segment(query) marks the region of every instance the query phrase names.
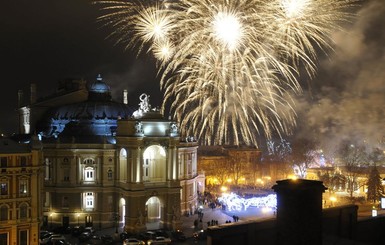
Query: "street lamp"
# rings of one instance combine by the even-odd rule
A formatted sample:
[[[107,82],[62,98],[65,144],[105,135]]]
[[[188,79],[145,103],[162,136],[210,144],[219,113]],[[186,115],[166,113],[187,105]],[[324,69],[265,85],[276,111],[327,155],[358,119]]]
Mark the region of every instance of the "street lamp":
[[[52,221],[53,213],[50,213],[50,226],[52,229]]]
[[[337,201],[336,197],[332,196],[331,195],[330,200],[332,204],[332,207],[334,207],[336,201]]]

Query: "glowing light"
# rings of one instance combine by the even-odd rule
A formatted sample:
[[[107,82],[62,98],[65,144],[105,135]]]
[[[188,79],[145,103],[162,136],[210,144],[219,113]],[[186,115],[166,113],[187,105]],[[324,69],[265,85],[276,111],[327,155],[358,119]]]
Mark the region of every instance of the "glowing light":
[[[290,175],[289,174],[288,179],[294,180],[297,180],[299,178],[295,175]]]
[[[234,193],[229,193],[231,194],[223,194],[222,196],[218,198],[219,202],[223,203],[229,211],[235,210],[239,211],[248,209],[251,206],[268,210],[276,209],[277,203],[276,196],[275,194],[271,194],[267,196],[263,197],[255,197],[246,199],[240,197]]]
[[[225,186],[222,186],[221,189],[222,192],[225,192],[229,189]]]
[[[214,32],[214,33],[218,39],[222,41],[229,49],[234,49],[238,43],[239,43],[242,35],[242,30],[241,25],[236,17],[236,16],[227,13],[219,12],[214,18],[213,24]]]
[[[316,69],[317,50],[329,50],[333,31],[340,27],[340,23],[351,16],[347,10],[355,0],[234,0],[185,0],[183,1],[141,1],[140,3],[117,1],[98,1],[106,13],[98,18],[114,29],[109,37],[115,37],[117,42],[124,44],[128,48],[137,48],[138,54],[146,47],[145,51],[153,54],[158,60],[161,88],[164,92],[164,99],[162,109],[169,108],[174,120],[180,122],[181,134],[197,136],[203,144],[229,144],[238,145],[242,143],[256,146],[261,133],[269,139],[274,134],[289,134],[296,123],[295,106],[292,97],[302,92],[298,79],[302,66],[310,77],[315,75]]]
[[[309,6],[311,4],[309,0],[282,0],[282,6],[287,17],[289,18],[293,18],[300,17],[302,12],[306,10]]]

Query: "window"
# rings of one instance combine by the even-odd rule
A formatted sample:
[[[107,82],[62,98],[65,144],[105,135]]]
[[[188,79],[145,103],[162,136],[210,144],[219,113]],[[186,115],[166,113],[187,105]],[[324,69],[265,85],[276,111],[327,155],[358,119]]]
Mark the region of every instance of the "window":
[[[112,180],[113,178],[113,173],[111,169],[110,168],[107,172],[107,174],[108,180]]]
[[[8,181],[7,179],[3,179],[1,180],[0,181],[0,195],[3,196],[8,195]]]
[[[28,207],[26,203],[22,203],[24,204],[21,204],[19,208],[20,213],[19,217],[20,215],[20,219],[23,219],[28,218]]]
[[[70,179],[70,169],[68,168],[64,168],[63,170],[64,174],[63,179],[65,181],[69,181]]]
[[[85,208],[93,208],[94,206],[94,194],[91,192],[87,192],[85,195]]]
[[[19,233],[19,245],[27,245],[28,243],[28,230],[20,230]]]
[[[27,157],[23,156],[22,155],[19,159],[20,162],[20,166],[23,167],[27,166]]]
[[[191,162],[192,164],[191,155],[189,154],[187,154],[187,169],[189,176],[191,174],[192,170],[192,165]]]
[[[3,204],[0,208],[0,221],[7,221],[8,219],[8,214],[9,216],[8,212],[9,212],[8,210],[8,206],[4,205]]]
[[[1,167],[2,168],[6,168],[7,166],[8,161],[7,157],[1,157],[0,161]]]
[[[28,180],[26,179],[20,179],[19,182],[19,193],[22,194],[28,194]]]
[[[45,180],[50,180],[51,178],[51,162],[47,157],[45,160]]]
[[[87,167],[86,169],[85,167],[84,176],[85,181],[94,181],[94,169],[91,167]]]
[[[62,208],[68,208],[69,206],[68,198],[69,197],[65,196],[63,197],[62,198]]]
[[[88,158],[86,159],[85,159],[83,163],[88,165],[92,165],[96,163],[95,162],[93,159],[89,158]]]
[[[0,245],[7,245],[9,244],[8,237],[8,233],[0,233]]]

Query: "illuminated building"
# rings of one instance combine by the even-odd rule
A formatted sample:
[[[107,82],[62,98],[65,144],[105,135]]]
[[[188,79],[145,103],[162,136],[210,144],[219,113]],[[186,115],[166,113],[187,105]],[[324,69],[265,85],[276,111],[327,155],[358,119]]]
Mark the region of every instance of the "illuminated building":
[[[43,147],[44,178],[43,208],[43,227],[58,226],[73,226],[77,225],[92,226],[97,229],[111,227],[122,227],[129,231],[138,231],[146,229],[146,224],[151,222],[165,228],[178,228],[180,224],[180,217],[183,212],[196,210],[197,202],[197,189],[202,178],[197,172],[197,141],[181,141],[176,122],[166,119],[156,110],[152,109],[146,94],[141,95],[140,108],[136,111],[128,105],[126,95],[123,103],[113,101],[109,87],[99,76],[95,82],[89,84],[86,99],[82,101],[67,101],[45,109],[39,120],[31,114]],[[60,101],[60,98],[49,97],[49,100]],[[41,99],[40,104],[50,104]],[[74,92],[82,93],[82,89]],[[35,106],[31,105],[32,113]],[[66,96],[65,92],[59,96]]]
[[[31,147],[32,145],[20,144],[8,138],[0,138],[0,161],[1,165],[0,186],[0,244],[7,244],[11,245],[22,244],[39,244],[38,238],[39,230],[41,209],[40,205],[42,185],[42,171],[40,162],[41,154],[40,149]],[[34,144],[37,148],[40,144]]]

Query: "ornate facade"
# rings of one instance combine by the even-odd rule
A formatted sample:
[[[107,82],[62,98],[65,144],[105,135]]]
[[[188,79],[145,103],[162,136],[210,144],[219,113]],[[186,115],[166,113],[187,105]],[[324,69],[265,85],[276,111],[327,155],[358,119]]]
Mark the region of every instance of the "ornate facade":
[[[41,192],[43,187],[42,182],[42,174],[40,161],[41,155],[41,149],[37,148],[32,148],[28,145],[20,144],[8,138],[0,138],[0,172],[1,170],[0,181],[0,244],[7,244],[11,245],[22,244],[39,244],[39,229],[41,214],[40,199],[41,201]],[[39,144],[34,145],[39,147]]]
[[[99,78],[88,86],[88,98],[84,101],[77,101],[46,109],[41,119],[35,121],[37,131],[42,143],[42,159],[44,170],[44,182],[42,222],[42,227],[59,226],[73,226],[77,225],[92,226],[97,229],[112,227],[121,228],[130,231],[138,231],[145,230],[148,223],[155,223],[164,228],[178,228],[180,224],[179,218],[183,212],[193,210],[197,207],[197,187],[205,183],[197,172],[197,141],[181,141],[176,122],[164,119],[158,111],[151,108],[148,98],[145,94],[141,96],[140,108],[136,111],[126,104],[113,101],[110,94],[110,88]]]

